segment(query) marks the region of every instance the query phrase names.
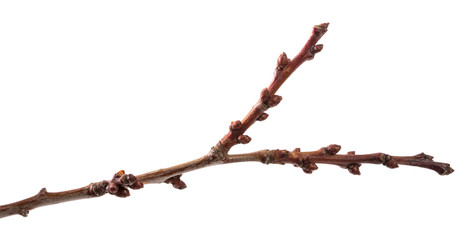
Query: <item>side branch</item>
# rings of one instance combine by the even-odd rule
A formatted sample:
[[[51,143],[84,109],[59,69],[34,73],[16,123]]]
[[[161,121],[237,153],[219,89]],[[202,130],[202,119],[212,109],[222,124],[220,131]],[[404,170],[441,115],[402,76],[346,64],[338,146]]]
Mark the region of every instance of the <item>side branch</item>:
[[[262,90],[260,98],[243,120],[232,122],[228,133],[217,143],[228,152],[233,146],[239,143],[245,144],[250,143],[251,139],[248,135],[243,135],[249,127],[250,127],[257,121],[262,121],[268,118],[268,114],[266,112],[269,108],[274,107],[279,104],[282,99],[282,97],[275,94],[280,87],[303,62],[313,59],[316,53],[318,53],[323,49],[323,45],[316,45],[320,38],[327,32],[329,23],[325,23],[315,26],[309,39],[305,45],[292,61],[290,60],[285,53],[282,53],[278,59],[273,81],[270,83],[269,87]]]
[[[425,168],[432,170],[441,175],[446,175],[450,174],[454,171],[448,163],[434,162],[433,157],[422,153],[412,156],[393,156],[383,153],[377,153],[360,155],[356,155],[355,152],[349,152],[345,155],[336,153],[342,148],[338,145],[329,145],[328,147],[324,147],[316,151],[306,152],[300,152],[299,148],[292,151],[282,150],[264,150],[251,153],[230,155],[224,163],[229,163],[255,161],[261,162],[267,164],[291,164],[302,169],[306,173],[311,173],[318,168],[317,164],[332,164],[348,170],[351,174],[360,175],[360,167],[362,163],[371,164],[382,164],[389,168],[396,168],[400,165],[407,165]]]

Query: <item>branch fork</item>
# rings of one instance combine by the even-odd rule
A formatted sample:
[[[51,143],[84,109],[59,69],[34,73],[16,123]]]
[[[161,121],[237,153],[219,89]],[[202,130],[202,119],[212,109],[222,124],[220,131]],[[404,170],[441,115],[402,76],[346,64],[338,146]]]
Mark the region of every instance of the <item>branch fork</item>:
[[[304,62],[312,59],[323,49],[323,45],[316,43],[328,30],[328,23],[323,23],[314,27],[311,35],[304,47],[293,59],[289,59],[285,52],[278,57],[274,73],[274,78],[268,87],[263,89],[257,102],[243,119],[231,122],[228,133],[213,146],[208,153],[197,159],[174,166],[153,171],[139,175],[127,174],[122,170],[113,175],[112,179],[93,183],[81,188],[59,192],[49,192],[44,188],[36,195],[20,201],[0,206],[0,218],[17,214],[26,217],[31,209],[35,208],[70,201],[103,196],[107,193],[124,198],[130,195],[129,189],[141,189],[145,183],[165,183],[170,184],[177,189],[183,189],[187,186],[181,179],[182,174],[202,168],[220,164],[224,164],[240,162],[260,162],[266,164],[289,164],[301,168],[304,172],[309,174],[318,169],[318,164],[332,164],[348,170],[352,175],[360,175],[360,168],[362,163],[375,164],[382,164],[389,168],[396,168],[400,165],[407,165],[431,169],[442,175],[448,175],[454,171],[448,163],[433,162],[433,157],[422,153],[412,156],[393,156],[381,153],[358,155],[353,151],[342,154],[338,154],[342,146],[334,144],[309,152],[301,152],[299,147],[292,151],[282,150],[263,150],[251,153],[237,154],[228,154],[232,147],[238,144],[248,144],[252,139],[244,133],[257,121],[265,121],[268,117],[267,110],[277,106],[283,98],[275,93],[293,72]]]

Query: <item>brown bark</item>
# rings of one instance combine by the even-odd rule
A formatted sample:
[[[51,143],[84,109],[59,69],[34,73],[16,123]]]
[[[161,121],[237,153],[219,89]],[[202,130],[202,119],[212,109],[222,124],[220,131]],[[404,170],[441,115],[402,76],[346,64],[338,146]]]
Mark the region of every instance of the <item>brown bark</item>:
[[[236,144],[246,144],[250,142],[251,138],[243,133],[257,121],[262,121],[268,118],[267,110],[277,105],[282,99],[276,92],[287,79],[303,62],[313,59],[315,55],[323,49],[323,45],[317,45],[318,40],[327,32],[328,22],[314,27],[312,34],[302,50],[291,61],[284,52],[278,57],[274,78],[270,85],[262,91],[258,100],[245,117],[240,121],[234,121],[230,124],[229,131],[207,154],[195,160],[171,167],[165,168],[135,176],[121,171],[115,174],[111,180],[92,183],[81,188],[59,192],[47,192],[44,187],[37,195],[20,201],[0,206],[0,218],[16,214],[27,216],[30,210],[40,207],[70,201],[102,196],[107,193],[120,197],[129,197],[129,189],[141,189],[144,183],[168,183],[179,189],[184,189],[187,185],[180,179],[182,174],[205,167],[222,164],[253,161],[268,164],[291,164],[302,169],[306,173],[311,173],[318,168],[317,164],[330,164],[337,165],[348,170],[352,174],[359,175],[361,163],[382,164],[390,168],[395,168],[399,165],[407,165],[431,169],[442,175],[451,174],[453,170],[448,163],[434,162],[431,156],[422,153],[414,156],[392,156],[382,153],[357,155],[353,152],[349,152],[345,155],[338,155],[340,145],[330,145],[316,151],[302,152],[298,148],[292,151],[282,150],[263,150],[251,153],[228,155],[229,150]]]

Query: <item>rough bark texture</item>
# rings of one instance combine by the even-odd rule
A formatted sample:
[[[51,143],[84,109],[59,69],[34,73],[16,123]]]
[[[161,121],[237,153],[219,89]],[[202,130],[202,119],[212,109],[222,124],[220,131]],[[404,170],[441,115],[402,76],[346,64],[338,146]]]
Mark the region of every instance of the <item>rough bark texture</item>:
[[[120,171],[113,175],[112,179],[92,183],[81,188],[59,192],[49,192],[44,188],[36,195],[26,199],[6,205],[0,206],[0,218],[17,214],[26,217],[31,209],[40,207],[70,201],[103,196],[107,193],[120,197],[128,197],[130,194],[128,189],[141,189],[144,183],[167,183],[178,189],[184,189],[187,185],[180,179],[183,173],[214,165],[232,163],[253,161],[268,164],[290,164],[300,168],[306,173],[311,173],[318,168],[317,164],[332,164],[348,170],[351,174],[360,175],[360,167],[362,163],[381,164],[393,169],[401,165],[407,165],[431,169],[442,175],[447,175],[454,171],[448,163],[433,162],[433,157],[422,153],[412,156],[393,156],[382,153],[359,155],[349,151],[346,155],[337,154],[342,148],[338,145],[333,144],[315,151],[302,152],[297,148],[292,151],[282,150],[263,150],[250,153],[229,155],[228,153],[235,144],[248,144],[252,139],[243,133],[257,121],[262,121],[268,118],[267,110],[278,105],[283,98],[274,94],[294,71],[304,62],[312,59],[323,49],[323,45],[317,45],[318,40],[327,32],[328,22],[314,27],[311,36],[300,52],[291,61],[284,52],[278,57],[274,78],[268,87],[262,90],[259,99],[243,119],[231,122],[228,133],[205,155],[197,159],[178,165],[153,171],[136,176]]]

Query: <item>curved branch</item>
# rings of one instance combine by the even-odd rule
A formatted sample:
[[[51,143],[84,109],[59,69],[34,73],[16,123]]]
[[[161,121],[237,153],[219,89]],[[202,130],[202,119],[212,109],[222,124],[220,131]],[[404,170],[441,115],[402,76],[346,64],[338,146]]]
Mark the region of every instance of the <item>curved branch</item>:
[[[149,183],[161,183],[163,182],[171,184],[178,189],[183,189],[187,186],[180,178],[182,174],[205,167],[216,165],[243,162],[260,162],[266,164],[291,164],[302,169],[306,173],[311,173],[318,168],[317,164],[330,164],[339,166],[346,169],[351,173],[355,175],[360,175],[359,169],[362,163],[373,164],[382,164],[390,168],[396,168],[400,165],[407,165],[425,168],[433,170],[442,175],[446,175],[450,174],[454,171],[448,163],[434,162],[432,157],[423,153],[412,156],[392,156],[382,153],[378,153],[361,155],[357,155],[353,152],[343,155],[336,155],[340,149],[340,145],[330,145],[316,151],[306,152],[301,152],[298,148],[292,151],[282,150],[263,150],[251,153],[228,155],[220,161],[214,161],[210,153],[198,159],[174,166],[139,175],[135,177],[131,174],[124,174],[124,171],[120,171],[114,175],[112,180],[93,183],[81,188],[67,191],[53,193],[47,192],[44,187],[39,193],[32,197],[11,204],[0,206],[0,218],[12,215],[18,214],[26,217],[31,209],[40,207],[70,201],[102,196],[107,193],[121,197],[125,197],[129,196],[128,188],[137,189],[142,188],[144,182]]]

